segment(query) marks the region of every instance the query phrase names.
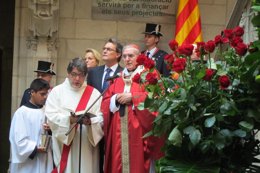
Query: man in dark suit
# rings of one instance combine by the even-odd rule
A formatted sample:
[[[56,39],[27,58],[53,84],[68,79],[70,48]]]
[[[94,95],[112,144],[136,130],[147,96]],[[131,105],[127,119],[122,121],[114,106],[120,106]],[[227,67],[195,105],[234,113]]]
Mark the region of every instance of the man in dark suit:
[[[92,86],[98,90],[101,93],[108,87],[109,83],[106,79],[115,75],[123,70],[123,69],[119,64],[120,58],[121,60],[122,50],[122,46],[116,39],[112,39],[110,38],[105,44],[103,48],[102,57],[102,59],[105,64],[105,65],[95,67],[89,70],[87,78],[87,84]],[[103,173],[104,152],[104,140],[101,140],[100,145],[99,143],[100,149],[100,173]]]
[[[169,71],[166,66],[166,63],[164,62],[164,58],[167,54],[168,53],[164,51],[159,49],[157,46],[160,40],[160,37],[163,36],[161,32],[160,33],[161,25],[149,23],[146,24],[145,32],[142,33],[145,34],[144,41],[146,48],[146,50],[141,53],[145,54],[148,57],[154,59],[156,63],[156,67],[159,72],[164,76],[169,76]]]
[[[106,87],[102,85],[104,85],[106,81],[104,80],[106,76],[112,77],[111,76],[115,75],[123,70],[123,68],[119,65],[119,61],[121,60],[122,49],[122,45],[115,39],[111,39],[111,37],[105,44],[103,48],[102,57],[102,59],[105,64],[106,65],[99,66],[89,70],[87,78],[87,84],[92,86],[98,90],[99,90],[101,94],[105,88]],[[108,69],[110,69],[109,72],[109,74],[107,73]]]

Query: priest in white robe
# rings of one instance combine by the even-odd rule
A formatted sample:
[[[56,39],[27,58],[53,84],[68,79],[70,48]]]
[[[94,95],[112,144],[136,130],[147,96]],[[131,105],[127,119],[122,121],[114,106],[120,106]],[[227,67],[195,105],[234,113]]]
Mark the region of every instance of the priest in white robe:
[[[55,172],[75,173],[79,172],[79,161],[81,165],[80,169],[81,173],[99,173],[99,149],[97,144],[103,136],[103,132],[102,128],[103,124],[103,118],[100,109],[102,97],[97,100],[100,95],[99,91],[86,84],[85,79],[87,72],[84,60],[81,58],[74,58],[69,64],[67,68],[67,77],[63,83],[53,88],[47,99],[46,106],[46,115],[48,119],[48,122],[52,131],[53,143],[54,160],[56,167]],[[81,151],[81,158],[79,158],[80,136],[80,125],[76,126],[68,135],[65,135],[75,124],[78,120],[79,116],[78,115],[83,113],[87,110],[95,117],[83,117]],[[96,99],[97,103],[93,104]]]
[[[11,145],[11,156],[10,173],[50,173],[53,168],[53,161],[51,152],[49,148],[45,149],[42,145],[41,136],[46,132],[43,128],[45,121],[45,117],[43,107],[47,97],[49,86],[48,82],[42,79],[35,79],[31,84],[30,88],[31,92],[30,100],[24,105],[17,109],[12,119],[9,138]]]

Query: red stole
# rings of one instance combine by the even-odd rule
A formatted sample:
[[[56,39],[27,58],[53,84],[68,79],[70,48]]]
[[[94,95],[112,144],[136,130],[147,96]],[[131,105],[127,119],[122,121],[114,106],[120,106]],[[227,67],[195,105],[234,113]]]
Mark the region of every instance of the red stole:
[[[76,112],[80,111],[85,110],[86,107],[92,94],[92,92],[94,88],[90,86],[87,85],[87,86],[84,91],[79,102],[75,111]],[[67,145],[63,144],[63,147],[61,157],[59,169],[59,172],[62,173],[64,172],[67,165],[67,162],[70,149],[73,142],[73,140],[70,145]],[[52,173],[58,173],[58,169],[56,166],[52,171]],[[75,129],[76,131],[77,129],[77,125]]]

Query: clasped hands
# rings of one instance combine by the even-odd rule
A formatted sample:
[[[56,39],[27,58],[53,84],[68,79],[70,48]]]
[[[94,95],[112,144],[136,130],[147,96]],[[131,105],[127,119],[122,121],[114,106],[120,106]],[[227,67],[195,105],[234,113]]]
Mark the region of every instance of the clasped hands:
[[[70,120],[70,124],[73,124],[78,122],[78,119],[82,116],[76,116],[76,114],[71,112]],[[82,123],[85,125],[91,125],[91,121],[89,117],[85,116],[82,118]]]
[[[119,93],[118,95],[117,93],[116,100],[118,103],[124,105],[122,104],[128,105],[132,103],[132,94],[130,93]]]

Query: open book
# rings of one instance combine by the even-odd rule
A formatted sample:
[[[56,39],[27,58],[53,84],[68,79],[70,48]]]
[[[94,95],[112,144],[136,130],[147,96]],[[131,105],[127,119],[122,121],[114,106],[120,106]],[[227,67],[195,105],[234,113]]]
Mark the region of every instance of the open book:
[[[84,114],[84,116],[85,116],[89,118],[96,117],[96,115],[89,112],[85,113],[85,111],[79,111],[75,113],[76,116],[80,116]]]

